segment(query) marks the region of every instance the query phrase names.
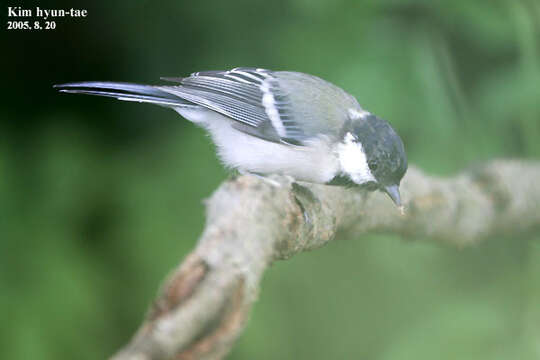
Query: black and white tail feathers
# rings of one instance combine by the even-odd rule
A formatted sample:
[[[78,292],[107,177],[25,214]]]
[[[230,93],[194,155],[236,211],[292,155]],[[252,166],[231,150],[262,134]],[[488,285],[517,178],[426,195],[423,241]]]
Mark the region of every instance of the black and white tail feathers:
[[[119,82],[101,82],[93,81],[91,82],[83,82],[54,85],[55,88],[64,93],[69,93],[93,95],[117,98],[120,100],[154,104],[169,107],[176,107],[180,106],[193,105],[193,103],[187,101],[177,96],[159,89],[153,86]]]

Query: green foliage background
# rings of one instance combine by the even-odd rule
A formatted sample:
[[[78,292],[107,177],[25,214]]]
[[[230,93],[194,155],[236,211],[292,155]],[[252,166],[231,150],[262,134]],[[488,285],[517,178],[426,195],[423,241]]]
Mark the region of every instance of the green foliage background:
[[[390,121],[402,136],[411,162],[434,174],[448,175],[494,157],[540,158],[540,4],[537,0],[451,1],[415,0],[350,1],[344,0],[143,1],[87,2],[48,1],[42,8],[87,8],[87,19],[57,19],[56,31],[26,32],[4,30],[4,77],[0,115],[0,238],[0,359],[97,359],[106,357],[127,341],[136,328],[163,277],[192,248],[205,223],[202,201],[228,176],[215,157],[213,146],[204,132],[166,109],[99,98],[57,95],[51,84],[79,80],[112,80],[153,83],[161,76],[180,76],[199,70],[251,66],[302,71],[320,76],[352,92],[364,107]],[[384,235],[336,241],[322,249],[274,265],[267,274],[246,331],[229,359],[528,359],[540,358],[540,234],[524,239],[501,238],[461,250]]]

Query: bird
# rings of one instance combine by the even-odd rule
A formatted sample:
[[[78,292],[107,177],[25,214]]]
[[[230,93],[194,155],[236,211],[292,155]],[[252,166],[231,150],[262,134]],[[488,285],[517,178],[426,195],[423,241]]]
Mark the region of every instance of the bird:
[[[54,85],[57,90],[63,93],[88,94],[115,98],[120,100],[154,104],[173,109],[186,119],[207,130],[216,146],[218,155],[226,167],[264,177],[273,174],[285,175],[297,181],[361,188],[371,191],[379,190],[387,194],[403,214],[403,208],[399,188],[400,182],[407,170],[407,158],[402,139],[387,121],[363,109],[354,97],[339,87],[316,76],[294,71],[274,71],[260,68],[238,67],[230,70],[204,71],[195,72],[186,77],[161,77],[169,85],[146,85],[122,82],[96,81],[77,82]]]

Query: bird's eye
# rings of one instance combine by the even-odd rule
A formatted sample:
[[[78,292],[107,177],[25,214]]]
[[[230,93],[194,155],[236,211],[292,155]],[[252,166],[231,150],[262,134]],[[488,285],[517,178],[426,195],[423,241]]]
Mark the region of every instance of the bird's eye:
[[[377,162],[373,161],[372,161],[368,163],[368,165],[370,169],[370,170],[374,171],[376,170],[378,166]]]

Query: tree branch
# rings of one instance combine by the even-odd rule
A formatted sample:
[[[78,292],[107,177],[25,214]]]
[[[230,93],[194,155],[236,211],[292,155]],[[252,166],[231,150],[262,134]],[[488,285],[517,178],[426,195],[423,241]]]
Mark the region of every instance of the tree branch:
[[[221,359],[226,355],[243,329],[251,307],[256,298],[263,273],[273,261],[288,258],[297,253],[320,247],[332,239],[338,230],[357,237],[368,233],[383,232],[400,234],[406,237],[440,241],[460,247],[474,244],[483,239],[502,234],[512,235],[523,234],[540,225],[540,162],[492,161],[481,168],[446,179],[426,175],[414,167],[410,168],[401,186],[406,209],[405,215],[400,215],[399,211],[385,195],[323,185],[292,183],[284,177],[273,177],[281,186],[276,186],[252,176],[242,176],[223,183],[207,201],[207,224],[197,246],[181,265],[170,274],[141,327],[128,345],[112,358],[116,360],[177,359]]]

